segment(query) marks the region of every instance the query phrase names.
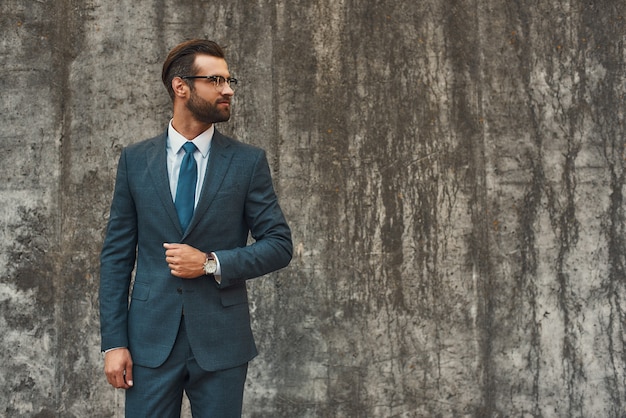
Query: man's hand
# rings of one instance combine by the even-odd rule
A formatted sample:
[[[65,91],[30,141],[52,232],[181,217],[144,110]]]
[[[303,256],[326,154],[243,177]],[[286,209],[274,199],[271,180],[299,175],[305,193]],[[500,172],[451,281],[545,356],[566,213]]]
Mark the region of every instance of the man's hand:
[[[166,250],[165,256],[172,275],[186,279],[194,279],[203,275],[204,275],[204,263],[206,260],[206,254],[199,250],[186,244],[170,243],[164,243],[163,245]]]
[[[133,364],[130,352],[127,348],[117,348],[105,353],[104,370],[108,381],[113,387],[117,388],[128,389],[133,386],[132,367]]]

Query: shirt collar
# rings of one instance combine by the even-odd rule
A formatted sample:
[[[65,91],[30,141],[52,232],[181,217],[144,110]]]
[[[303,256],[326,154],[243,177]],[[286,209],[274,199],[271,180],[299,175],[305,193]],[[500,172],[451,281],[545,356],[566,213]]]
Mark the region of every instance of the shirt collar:
[[[212,124],[210,128],[203,132],[192,140],[204,158],[206,158],[209,152],[211,142],[214,131],[214,124]],[[169,145],[172,151],[176,154],[179,152],[182,147],[188,140],[174,129],[172,125],[171,119],[168,128],[168,135]]]

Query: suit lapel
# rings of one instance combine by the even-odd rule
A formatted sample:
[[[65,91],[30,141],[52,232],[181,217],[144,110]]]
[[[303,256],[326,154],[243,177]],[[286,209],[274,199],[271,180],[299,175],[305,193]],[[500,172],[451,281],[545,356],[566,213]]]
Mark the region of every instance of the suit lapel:
[[[171,194],[167,169],[167,162],[166,147],[167,133],[164,133],[153,141],[147,153],[147,161],[148,169],[154,182],[155,188],[161,202],[166,212],[181,233],[183,232],[178,218],[177,212],[172,199]]]
[[[220,188],[229,166],[232,158],[232,154],[229,143],[222,134],[215,130],[211,143],[209,159],[207,166],[200,198],[194,212],[188,231],[194,230],[193,229],[209,208],[217,193]]]

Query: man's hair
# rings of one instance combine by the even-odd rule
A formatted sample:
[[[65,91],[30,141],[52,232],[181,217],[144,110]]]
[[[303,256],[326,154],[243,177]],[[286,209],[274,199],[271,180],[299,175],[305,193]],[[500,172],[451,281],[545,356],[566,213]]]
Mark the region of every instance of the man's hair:
[[[164,63],[162,73],[162,80],[172,100],[175,96],[172,87],[172,81],[176,76],[195,75],[196,69],[194,66],[195,59],[198,54],[203,54],[212,56],[223,59],[225,57],[223,49],[216,43],[210,40],[194,39],[182,43],[173,48],[168,55]],[[187,80],[191,88],[193,88],[193,79]]]

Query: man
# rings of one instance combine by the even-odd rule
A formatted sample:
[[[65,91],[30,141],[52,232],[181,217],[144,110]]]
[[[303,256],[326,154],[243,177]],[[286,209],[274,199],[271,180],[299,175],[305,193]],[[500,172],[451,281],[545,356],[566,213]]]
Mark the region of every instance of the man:
[[[291,234],[275,195],[265,151],[227,137],[216,130],[214,124],[228,120],[236,79],[231,78],[222,48],[212,41],[192,40],[176,46],[169,54],[163,66],[162,79],[173,102],[173,118],[164,134],[124,148],[120,157],[113,200],[101,257],[100,305],[102,346],[107,380],[113,387],[126,389],[126,417],[179,417],[183,390],[188,395],[194,417],[240,417],[248,362],[257,354],[250,326],[246,281],[287,266],[292,256]],[[135,277],[131,292],[131,276],[134,269]],[[248,245],[249,234],[255,241]]]

